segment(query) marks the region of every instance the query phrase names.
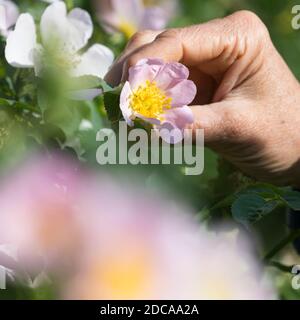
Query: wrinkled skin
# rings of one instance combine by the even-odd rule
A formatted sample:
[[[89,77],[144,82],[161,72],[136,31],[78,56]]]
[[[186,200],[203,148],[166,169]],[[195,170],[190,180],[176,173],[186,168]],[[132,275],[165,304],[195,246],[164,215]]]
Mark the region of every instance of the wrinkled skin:
[[[198,93],[192,107],[195,116],[194,129],[205,128],[206,145],[219,153],[247,174],[261,180],[278,184],[300,186],[300,85],[273,45],[266,27],[256,15],[248,11],[240,11],[222,19],[213,20],[207,23],[178,29],[170,29],[162,32],[146,31],[135,34],[132,38],[125,51],[112,67],[106,78],[112,85],[127,80],[128,68],[143,58],[150,57],[161,58],[167,61],[180,61],[190,69],[190,77],[197,85]]]

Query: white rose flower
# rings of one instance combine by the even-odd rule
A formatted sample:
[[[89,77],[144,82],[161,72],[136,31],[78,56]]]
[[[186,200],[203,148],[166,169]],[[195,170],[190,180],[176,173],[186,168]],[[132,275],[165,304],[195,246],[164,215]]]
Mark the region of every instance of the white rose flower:
[[[5,51],[5,56],[8,63],[17,68],[34,68],[37,76],[44,67],[44,57],[46,53],[55,51],[55,55],[58,59],[60,64],[67,67],[71,76],[77,77],[89,75],[103,78],[107,72],[114,59],[114,55],[112,51],[104,45],[98,44],[94,44],[85,52],[81,54],[79,51],[86,46],[93,32],[93,26],[91,18],[88,12],[79,8],[75,8],[68,13],[64,1],[56,1],[48,6],[42,15],[39,28],[41,41],[37,42],[37,32],[33,17],[28,13],[21,14],[18,19],[14,30],[8,35]]]

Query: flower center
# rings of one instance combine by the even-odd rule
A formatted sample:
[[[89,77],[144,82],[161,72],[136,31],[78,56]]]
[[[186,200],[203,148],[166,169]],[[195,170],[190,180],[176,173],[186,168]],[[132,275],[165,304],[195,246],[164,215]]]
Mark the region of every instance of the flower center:
[[[133,111],[147,118],[154,118],[162,121],[162,116],[166,110],[171,108],[171,104],[172,98],[168,98],[162,90],[158,88],[155,82],[151,82],[147,80],[145,85],[140,85],[133,93],[130,97],[131,101],[130,100],[130,105]]]
[[[61,47],[61,48],[52,50],[48,50],[46,58],[48,61],[48,63],[51,62],[58,67],[63,69],[64,70],[68,70],[76,67],[80,62],[80,56],[65,47]]]
[[[127,39],[131,38],[137,31],[137,30],[136,26],[132,23],[124,21],[122,22],[121,22],[119,26],[119,30],[124,34]]]
[[[143,0],[144,6],[148,7],[152,7],[156,5],[158,5],[158,1],[156,0]]]

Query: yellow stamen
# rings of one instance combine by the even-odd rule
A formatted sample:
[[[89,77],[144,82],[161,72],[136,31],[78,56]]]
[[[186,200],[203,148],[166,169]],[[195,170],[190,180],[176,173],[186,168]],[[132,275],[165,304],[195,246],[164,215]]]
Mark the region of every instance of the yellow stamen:
[[[154,118],[162,121],[162,116],[166,110],[171,108],[171,104],[172,98],[168,98],[162,90],[157,86],[155,82],[146,81],[146,85],[140,85],[133,93],[130,97],[130,105],[133,111],[145,117],[150,118]]]
[[[84,280],[84,285],[81,290],[85,298],[94,298],[96,297],[100,299],[106,298],[115,299],[133,299],[146,297],[151,290],[151,285],[153,281],[153,276],[151,266],[151,262],[146,252],[144,252],[138,248],[129,246],[124,252],[120,251],[107,255],[105,258],[94,262],[88,271]],[[83,292],[86,286],[87,291]]]
[[[158,5],[158,1],[156,0],[143,0],[144,5],[147,7],[151,7],[157,5]]]
[[[131,38],[137,31],[137,27],[132,23],[124,21],[119,25],[119,30],[124,34],[127,39]]]

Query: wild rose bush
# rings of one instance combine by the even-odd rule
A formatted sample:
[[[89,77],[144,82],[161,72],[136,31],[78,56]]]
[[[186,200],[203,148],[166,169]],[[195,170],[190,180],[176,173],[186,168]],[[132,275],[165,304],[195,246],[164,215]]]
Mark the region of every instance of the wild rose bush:
[[[179,63],[170,63],[149,57],[140,61],[130,69],[127,81],[119,87],[112,87],[104,81],[105,75],[132,35],[139,30],[150,29],[160,30],[167,27],[200,22],[236,10],[234,2],[229,1],[227,5],[195,0],[181,1],[57,0],[16,1],[0,0],[0,168],[2,177],[0,185],[0,265],[5,266],[7,277],[7,290],[0,290],[0,297],[36,299],[42,298],[79,299],[207,299],[266,299],[299,297],[300,292],[291,287],[291,269],[299,260],[292,244],[300,235],[298,230],[290,230],[286,224],[287,209],[300,210],[300,194],[290,189],[263,184],[245,177],[209,150],[205,150],[205,170],[201,176],[185,176],[181,165],[139,166],[98,166],[95,157],[97,148],[96,135],[100,128],[115,128],[117,121],[124,120],[129,127],[155,128],[166,143],[174,144],[182,140],[182,130],[194,121],[190,106],[196,94],[196,86],[189,78],[188,68]],[[164,135],[160,129],[172,130],[170,135]],[[260,2],[249,0],[249,6],[255,2],[258,11]]]

